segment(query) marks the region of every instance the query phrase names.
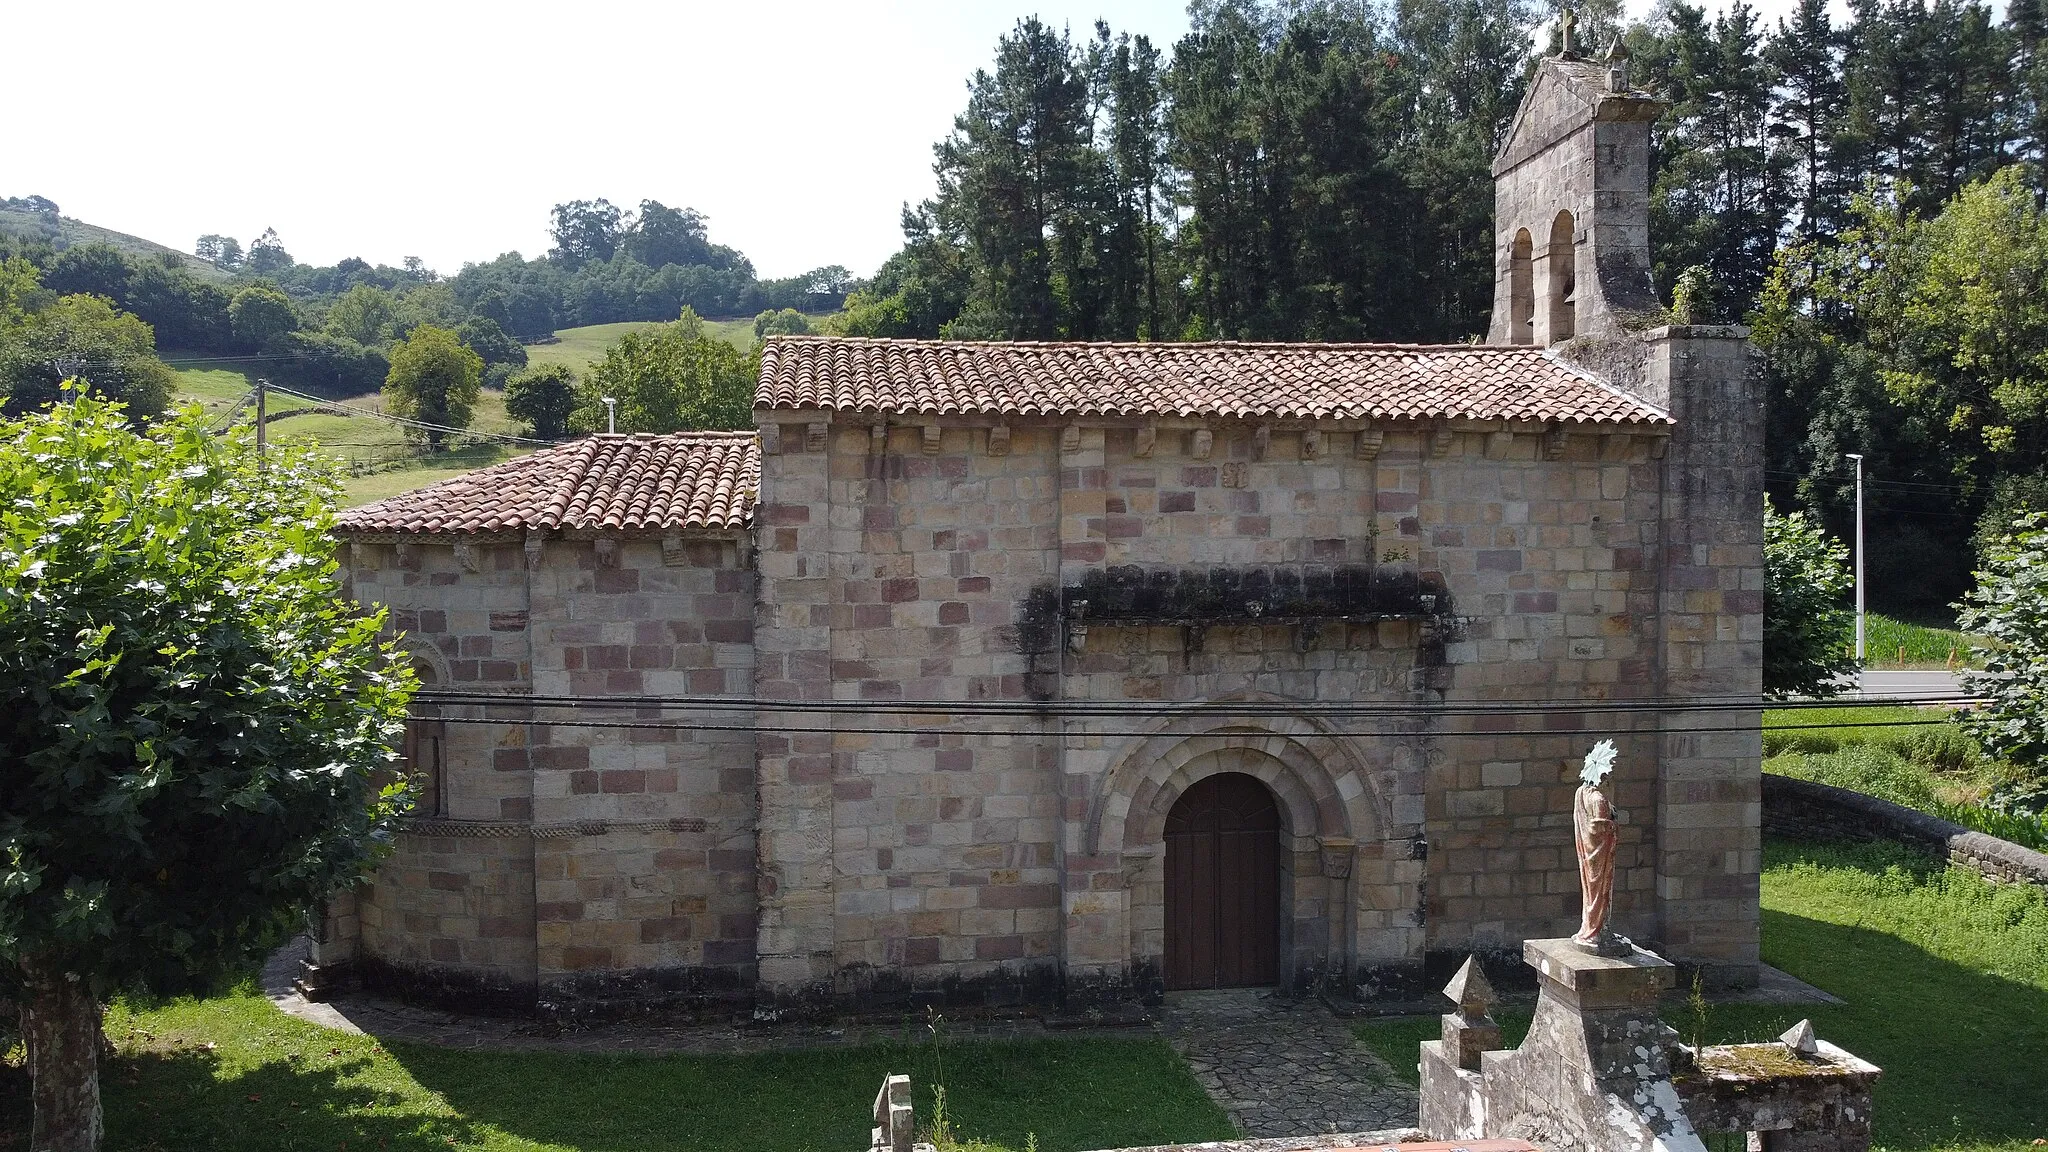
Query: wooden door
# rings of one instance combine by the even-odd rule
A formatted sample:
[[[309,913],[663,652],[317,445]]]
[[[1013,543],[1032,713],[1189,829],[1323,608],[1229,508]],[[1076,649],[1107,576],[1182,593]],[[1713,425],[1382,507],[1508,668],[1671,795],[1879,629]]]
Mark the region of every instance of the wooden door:
[[[1177,800],[1166,821],[1166,982],[1169,989],[1268,985],[1278,981],[1279,919],[1279,813],[1272,793],[1258,779],[1241,773],[1222,773],[1202,779]]]

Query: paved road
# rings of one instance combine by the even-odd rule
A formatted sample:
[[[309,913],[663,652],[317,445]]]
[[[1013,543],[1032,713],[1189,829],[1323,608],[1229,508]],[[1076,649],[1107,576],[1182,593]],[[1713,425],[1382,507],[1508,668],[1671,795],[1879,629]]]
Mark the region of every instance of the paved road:
[[[1866,696],[1889,696],[1923,698],[1934,697],[1961,697],[1965,694],[1954,673],[1933,668],[1933,670],[1866,670],[1860,673],[1858,694]]]

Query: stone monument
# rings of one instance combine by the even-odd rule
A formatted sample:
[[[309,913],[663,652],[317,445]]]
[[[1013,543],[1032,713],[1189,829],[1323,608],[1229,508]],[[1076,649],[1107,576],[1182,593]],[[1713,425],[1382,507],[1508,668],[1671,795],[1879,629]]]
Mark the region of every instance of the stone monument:
[[[1420,1127],[1434,1139],[1519,1138],[1557,1152],[1704,1152],[1703,1133],[1745,1133],[1758,1152],[1864,1152],[1870,1142],[1870,1087],[1880,1069],[1815,1037],[1808,1021],[1771,1043],[1688,1047],[1658,1016],[1659,999],[1676,984],[1676,967],[1608,929],[1616,841],[1613,809],[1602,787],[1617,753],[1604,739],[1586,756],[1572,807],[1584,903],[1580,932],[1568,939],[1526,940],[1523,959],[1539,973],[1539,998],[1528,1036],[1515,1050],[1497,1050],[1501,1035],[1486,1013],[1492,991],[1471,959],[1444,990],[1460,1010],[1444,1017],[1442,1039],[1422,1043]]]
[[[1574,797],[1573,812],[1574,834],[1582,893],[1582,917],[1580,931],[1572,937],[1572,942],[1588,952],[1607,957],[1626,957],[1633,951],[1632,942],[1609,929],[1618,838],[1612,805],[1602,785],[1611,772],[1618,751],[1611,740],[1601,740],[1585,758],[1580,775],[1582,782]]]

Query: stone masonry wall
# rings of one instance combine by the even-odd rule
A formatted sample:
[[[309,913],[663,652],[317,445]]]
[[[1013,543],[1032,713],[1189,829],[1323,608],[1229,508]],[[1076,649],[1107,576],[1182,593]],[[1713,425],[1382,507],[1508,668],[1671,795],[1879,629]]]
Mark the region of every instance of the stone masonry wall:
[[[565,1013],[603,1008],[623,998],[695,1001],[752,987],[754,934],[753,733],[747,711],[622,710],[588,725],[468,723],[483,713],[471,705],[442,706],[444,803],[409,831],[361,900],[365,968],[413,984],[480,982],[521,989]],[[752,580],[738,536],[697,535],[484,540],[357,541],[350,552],[354,595],[386,606],[435,687],[502,693],[744,697],[752,691]],[[704,730],[674,730],[694,717]]]
[[[1557,716],[1241,720],[1143,714],[1164,704],[1287,699],[1403,703],[1624,698],[1646,692],[1659,500],[1658,438],[1504,425],[1264,428],[1253,424],[890,428],[787,422],[764,438],[758,690],[764,699],[1011,700],[1129,701],[1137,715],[1104,720],[868,715],[834,721],[798,711],[764,716],[762,750],[762,980],[786,997],[876,998],[919,989],[1001,997],[1031,986],[1039,971],[1062,970],[1068,990],[1141,991],[1157,980],[1163,939],[1163,818],[1184,787],[1211,771],[1249,771],[1273,787],[1286,820],[1286,969],[1295,984],[1419,962],[1427,950],[1498,946],[1570,929],[1578,911],[1568,803],[1576,762],[1591,740],[1629,726]],[[1451,636],[1424,617],[1358,622],[1033,622],[1032,613],[1104,567],[1186,570],[1254,566],[1361,566],[1442,580],[1462,622]],[[1621,924],[1648,935],[1655,927],[1653,842],[1658,745],[1624,734]]]
[[[893,701],[1024,700],[1030,658],[1017,650],[1014,629],[1031,588],[1055,575],[1054,435],[1044,429],[1021,429],[991,449],[988,429],[946,428],[933,440],[920,428],[821,423],[797,423],[765,436],[761,506],[758,693],[765,700],[873,701],[878,711],[839,715],[763,713],[758,772],[761,803],[762,982],[785,1000],[826,997],[879,1006],[942,992],[948,999],[996,1003],[1047,998],[1059,940],[1056,747],[1032,715],[987,719],[891,714]]]

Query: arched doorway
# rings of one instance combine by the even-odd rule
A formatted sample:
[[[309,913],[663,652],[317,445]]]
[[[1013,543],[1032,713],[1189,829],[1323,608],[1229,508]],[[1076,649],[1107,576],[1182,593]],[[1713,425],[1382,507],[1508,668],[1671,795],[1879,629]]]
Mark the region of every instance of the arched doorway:
[[[1278,982],[1280,909],[1279,809],[1273,794],[1259,779],[1243,773],[1226,772],[1208,776],[1187,788],[1166,816],[1165,863],[1166,988],[1181,989],[1266,985]]]

